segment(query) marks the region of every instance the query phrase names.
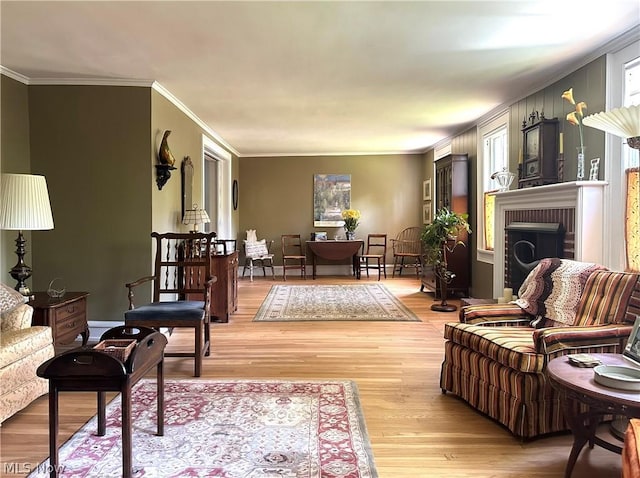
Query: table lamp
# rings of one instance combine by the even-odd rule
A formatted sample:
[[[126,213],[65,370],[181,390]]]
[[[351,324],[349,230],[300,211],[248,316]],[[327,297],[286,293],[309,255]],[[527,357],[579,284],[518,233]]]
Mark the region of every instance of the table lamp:
[[[186,210],[183,219],[183,224],[193,224],[193,230],[190,232],[197,233],[198,231],[198,225],[201,224],[210,223],[210,219],[206,211],[206,210],[198,208],[197,204],[194,204],[192,209]]]
[[[49,230],[54,228],[46,180],[44,176],[24,174],[2,174],[0,192],[0,229],[11,230],[18,230],[18,236],[16,240],[18,263],[8,272],[17,282],[15,289],[26,296],[31,296],[31,291],[25,282],[32,274],[32,269],[24,263],[26,241],[23,235],[24,230]]]

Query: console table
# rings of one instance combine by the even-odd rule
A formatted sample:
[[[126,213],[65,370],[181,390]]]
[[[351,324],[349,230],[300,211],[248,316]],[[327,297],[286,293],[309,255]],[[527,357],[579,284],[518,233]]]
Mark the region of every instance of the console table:
[[[27,303],[34,309],[32,324],[52,327],[54,345],[66,345],[72,343],[78,335],[82,335],[82,344],[86,346],[89,336],[89,329],[87,319],[87,302],[88,292],[68,292],[61,298],[52,298],[45,292],[34,292],[34,298]]]
[[[40,365],[36,372],[38,376],[49,380],[49,422],[50,476],[56,478],[59,468],[58,445],[58,392],[97,391],[97,410],[98,414],[97,435],[104,436],[106,432],[106,391],[121,392],[123,477],[128,478],[132,477],[132,424],[131,407],[132,387],[155,366],[157,370],[157,435],[162,436],[164,432],[164,386],[163,363],[164,349],[168,341],[164,335],[150,328],[121,326],[105,331],[100,340],[113,339],[129,339],[136,340],[136,344],[129,356],[124,362],[106,353],[90,348],[77,348],[52,358]]]
[[[307,250],[311,251],[312,263],[312,278],[316,279],[316,267],[317,257],[333,261],[340,261],[352,257],[353,273],[356,278],[360,280],[360,270],[358,262],[358,253],[363,246],[364,240],[327,240],[325,241],[306,241]]]
[[[574,441],[565,470],[565,478],[570,478],[574,466],[581,451],[587,442],[592,449],[594,444],[620,454],[623,448],[594,435],[600,418],[605,415],[622,415],[629,418],[640,417],[640,394],[636,391],[629,391],[606,387],[595,382],[593,368],[583,368],[571,365],[566,357],[562,356],[550,361],[546,370],[551,384],[560,394],[563,405],[564,414],[574,437]],[[602,364],[630,366],[620,354],[590,354],[598,358]],[[572,406],[574,400],[589,406],[589,411],[582,413],[576,413],[576,407]]]

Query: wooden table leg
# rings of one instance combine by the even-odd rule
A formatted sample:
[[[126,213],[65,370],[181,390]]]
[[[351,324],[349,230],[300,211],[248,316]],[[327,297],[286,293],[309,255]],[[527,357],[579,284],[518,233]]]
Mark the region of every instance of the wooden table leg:
[[[132,428],[131,405],[131,397],[132,393],[131,388],[131,384],[128,380],[121,390],[122,427],[122,442],[123,464],[123,478],[131,478],[132,474]]]
[[[586,427],[584,423],[587,414],[575,413],[573,403],[564,393],[561,398],[565,418],[574,438],[573,444],[571,450],[567,463],[564,476],[566,478],[570,478],[574,467],[581,451],[586,443],[591,442],[593,438],[592,433],[596,431],[591,426],[591,419]]]
[[[59,422],[58,417],[58,392],[52,381],[50,381],[49,388],[49,437],[50,459],[50,477],[54,478],[57,476],[58,464],[58,444],[57,440],[58,434],[58,426]]]
[[[98,417],[97,434],[99,436],[104,436],[106,432],[106,392],[102,391],[97,393],[97,413]]]
[[[163,363],[162,359],[157,366],[157,432],[158,436],[164,436],[164,384]]]
[[[316,277],[316,257],[315,253],[312,252],[312,277],[315,281]]]

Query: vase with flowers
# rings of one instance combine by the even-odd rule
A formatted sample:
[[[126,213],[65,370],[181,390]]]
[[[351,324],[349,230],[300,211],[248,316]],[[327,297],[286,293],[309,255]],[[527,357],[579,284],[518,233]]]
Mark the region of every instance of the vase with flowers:
[[[580,144],[577,148],[577,170],[576,179],[580,181],[584,179],[584,160],[585,152],[583,130],[583,121],[584,115],[583,111],[587,109],[587,105],[584,101],[576,102],[573,96],[573,87],[563,93],[561,97],[576,107],[574,111],[566,115],[566,119],[570,124],[578,126],[579,130],[579,134]]]
[[[355,237],[355,231],[358,226],[361,215],[360,211],[355,209],[347,209],[343,210],[341,214],[344,221],[344,227],[346,234],[347,240],[353,240]]]

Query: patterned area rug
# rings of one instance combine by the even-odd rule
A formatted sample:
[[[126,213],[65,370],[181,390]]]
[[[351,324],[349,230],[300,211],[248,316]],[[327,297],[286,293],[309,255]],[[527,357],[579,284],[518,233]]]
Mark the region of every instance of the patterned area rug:
[[[376,471],[355,384],[349,381],[218,381],[196,380],[166,381],[165,386],[165,433],[163,437],[156,436],[155,381],[144,380],[134,389],[132,421],[134,477],[139,477],[310,478],[377,478]],[[120,419],[120,396],[107,406],[107,434],[103,437],[96,436],[97,418],[93,418],[59,449],[60,462],[65,468],[61,476],[86,477],[100,477],[121,476],[122,466]],[[36,472],[29,477],[45,477],[49,474]],[[47,470],[48,460],[37,469]]]
[[[410,309],[405,306],[382,284],[361,284],[359,285],[311,285],[307,286],[293,285],[273,285],[253,321],[421,321]]]

